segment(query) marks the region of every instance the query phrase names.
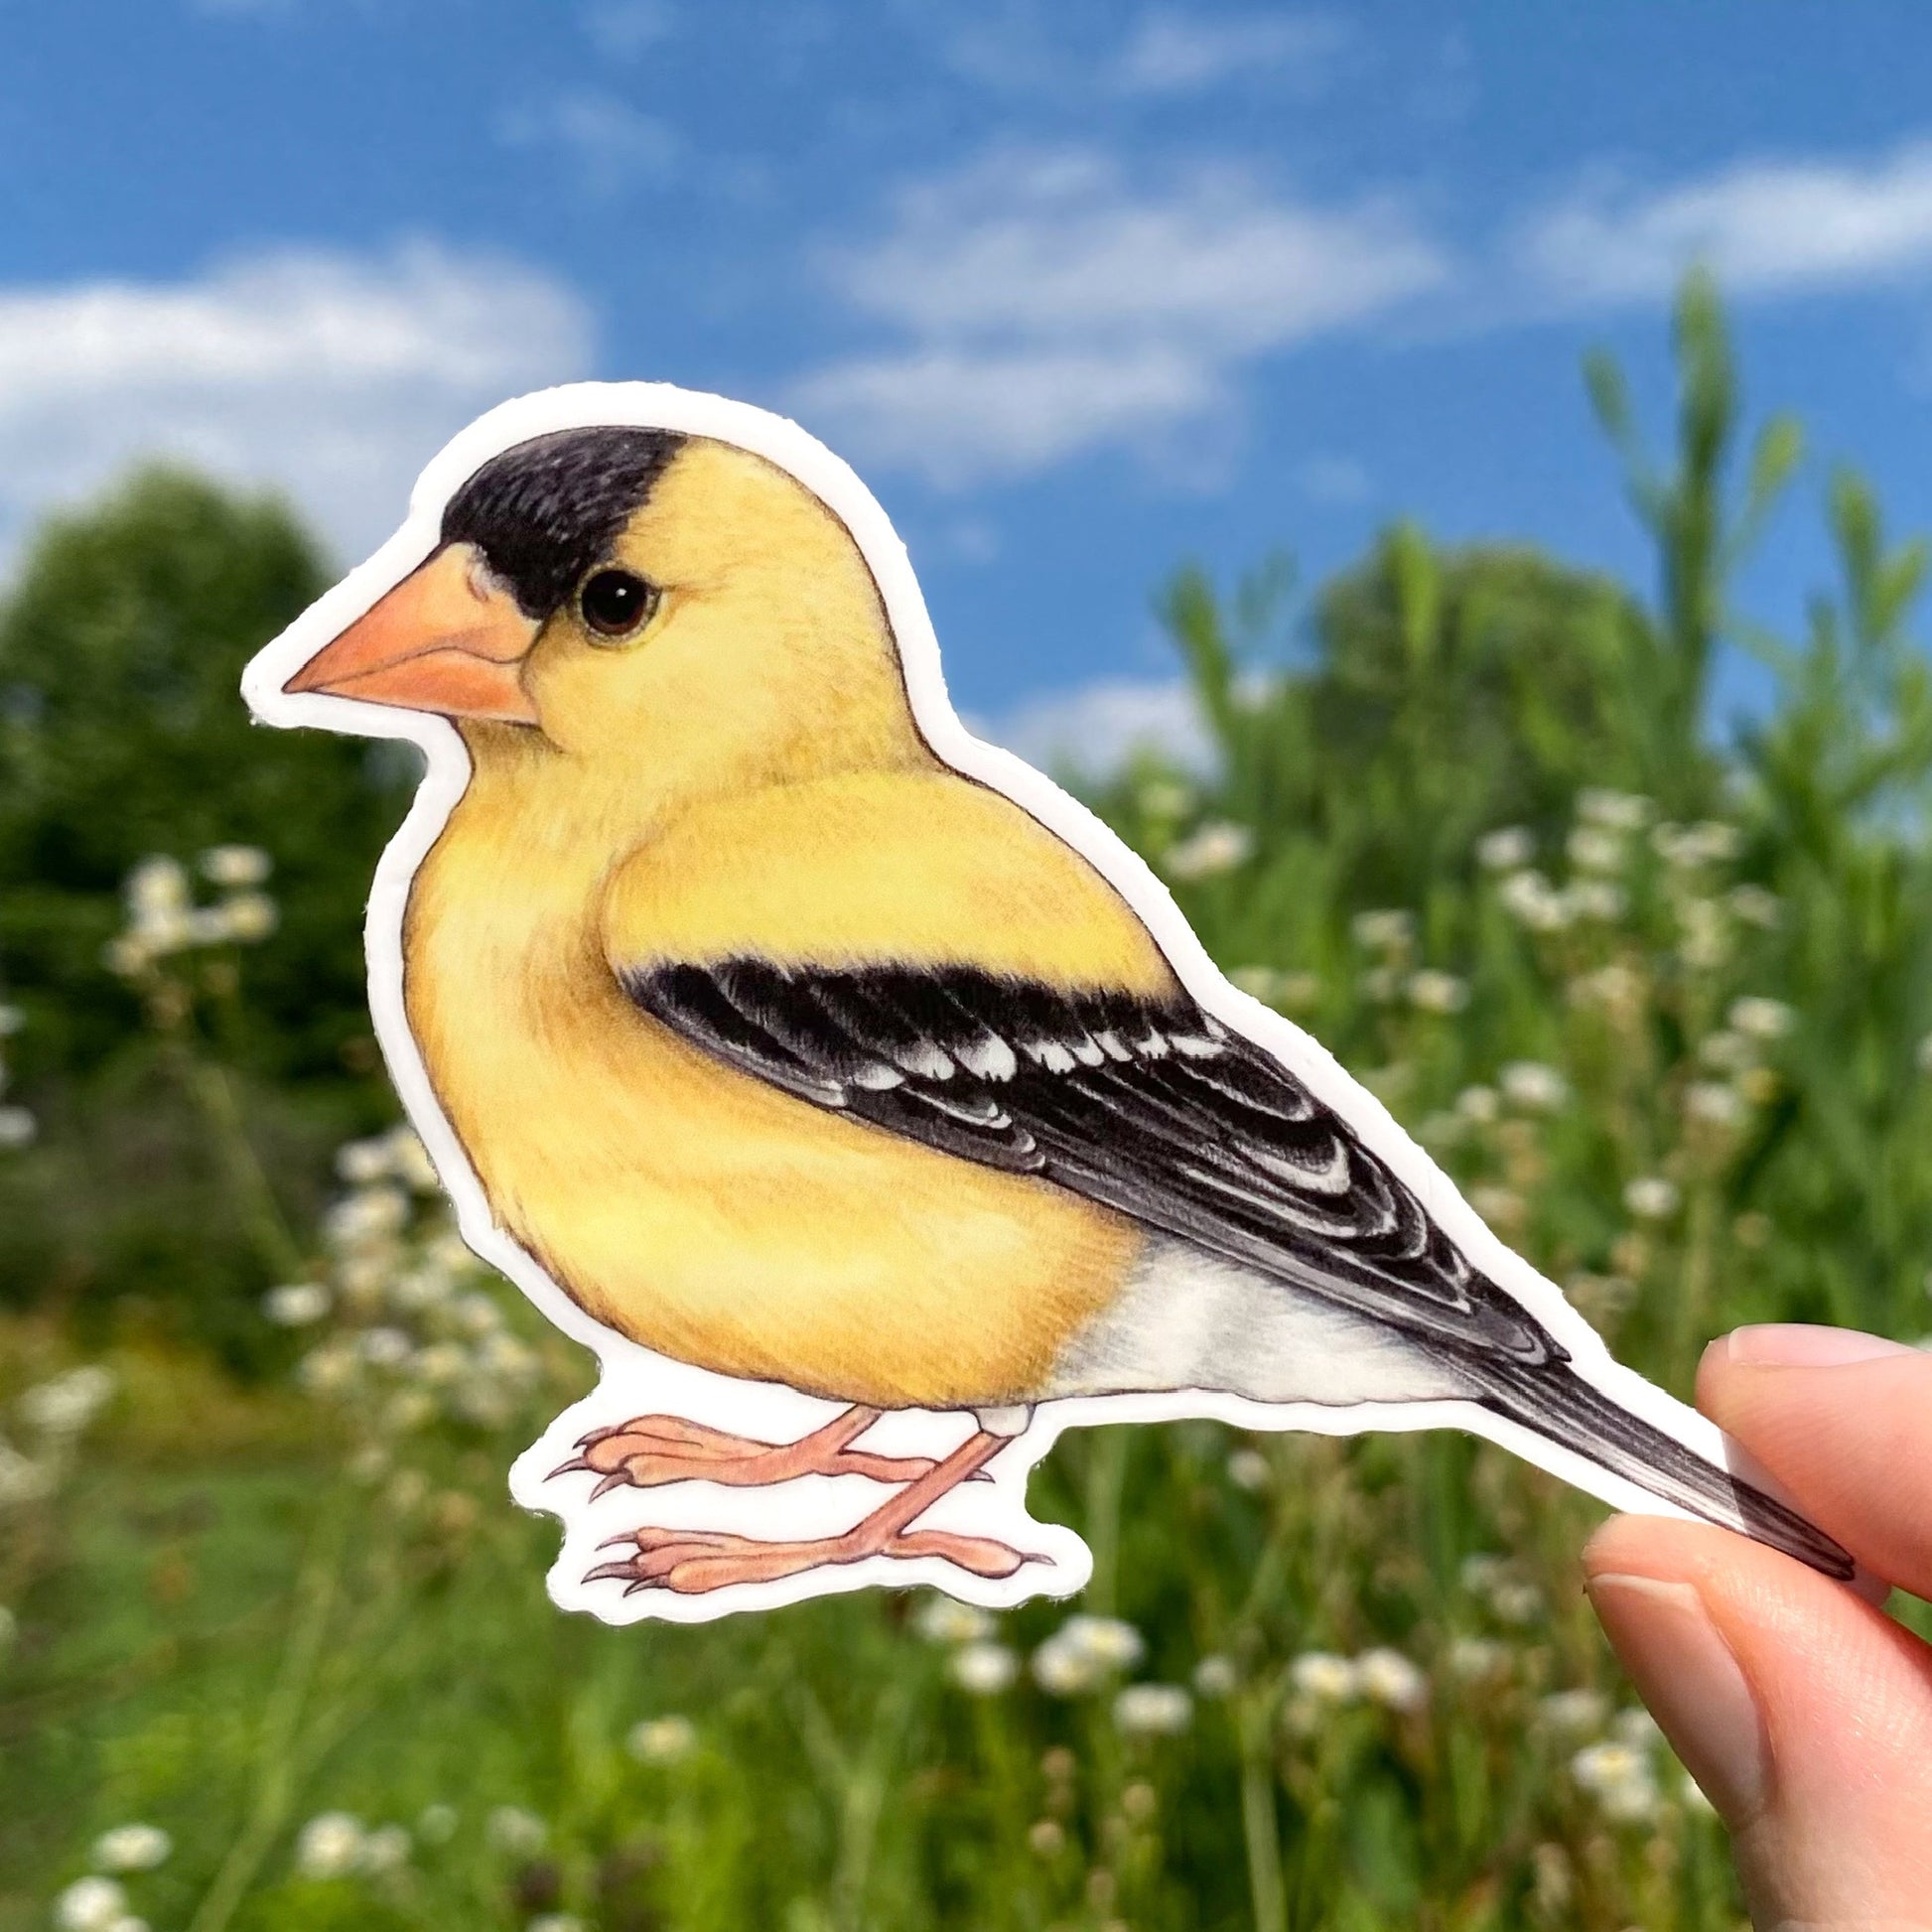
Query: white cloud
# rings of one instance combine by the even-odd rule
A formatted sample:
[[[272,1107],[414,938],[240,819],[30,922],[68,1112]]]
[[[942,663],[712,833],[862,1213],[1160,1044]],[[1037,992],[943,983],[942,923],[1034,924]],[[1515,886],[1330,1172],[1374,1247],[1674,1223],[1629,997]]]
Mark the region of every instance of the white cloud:
[[[1261,72],[1298,79],[1306,88],[1318,84],[1348,36],[1342,22],[1317,14],[1248,15],[1216,18],[1176,12],[1157,12],[1142,17],[1114,64],[1111,78],[1116,91],[1137,96],[1181,95],[1205,91],[1233,79]]]
[[[1155,189],[1136,189],[1113,162],[1088,152],[1004,153],[901,194],[891,228],[871,244],[837,251],[828,266],[847,303],[897,332],[888,348],[823,368],[798,385],[797,407],[831,421],[866,452],[952,484],[1036,470],[1084,449],[1137,442],[1207,417],[1230,400],[1238,371],[1253,359],[1373,319],[1447,278],[1448,263],[1399,205],[1383,197],[1328,208],[1271,193],[1244,172],[1202,170]]]
[[[1216,761],[1209,735],[1189,687],[1182,680],[1106,680],[1031,699],[998,721],[976,721],[974,729],[1041,768],[1097,778],[1118,769],[1136,750],[1155,750],[1186,769],[1206,773]]]
[[[1518,267],[1532,286],[1565,303],[1595,304],[1648,300],[1667,293],[1692,263],[1708,263],[1727,291],[1740,296],[1786,294],[1877,283],[1932,269],[1932,144],[1919,140],[1865,162],[1770,158],[1741,162],[1698,179],[1647,192],[1614,185],[1589,186],[1531,220],[1517,240]]]
[[[543,274],[513,262],[415,243],[376,257],[291,250],[234,262],[177,284],[110,281],[0,289],[0,543],[11,543],[32,513],[94,489],[137,458],[176,457],[229,479],[284,487],[345,555],[360,554],[399,522],[415,473],[449,435],[482,409],[513,392],[586,374],[593,353],[589,317],[576,295]]]
[[[665,123],[609,94],[591,91],[566,93],[512,108],[499,123],[500,138],[511,147],[555,150],[564,156],[587,189],[600,196],[612,196],[640,181],[664,181],[675,168],[680,146],[676,133]]]

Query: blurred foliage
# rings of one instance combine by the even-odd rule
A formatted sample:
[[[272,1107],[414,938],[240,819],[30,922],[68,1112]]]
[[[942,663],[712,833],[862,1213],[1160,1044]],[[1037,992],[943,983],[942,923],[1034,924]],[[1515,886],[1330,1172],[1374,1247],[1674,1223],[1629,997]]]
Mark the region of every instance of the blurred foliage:
[[[197,1125],[126,984],[103,964],[104,947],[123,922],[122,883],[140,858],[244,842],[273,856],[282,915],[239,992],[212,1010],[221,1056],[235,1071],[294,1202],[312,1213],[326,1149],[384,1102],[365,1007],[359,925],[373,863],[409,796],[408,765],[372,763],[367,747],[322,734],[264,735],[237,699],[245,661],[329,583],[318,549],[278,500],[240,497],[179,471],[153,470],[136,476],[95,507],[52,517],[26,555],[0,617],[0,994],[24,1012],[15,1070],[43,1120],[42,1147],[0,1176],[0,1303],[58,1299],[95,1313],[127,1298],[245,1360],[243,1311],[266,1281]]]
[[[505,1459],[584,1382],[585,1365],[455,1246],[407,1137],[355,1143],[324,1216],[314,1095],[337,1082],[325,1047],[260,1045],[290,956],[208,940],[102,983],[114,880],[100,872],[87,944],[35,952],[26,1047],[47,1028],[35,1106],[83,1065],[99,1110],[83,1132],[52,1108],[41,1147],[0,1154],[0,1183],[79,1221],[157,1173],[202,1188],[99,1277],[196,1310],[175,1330],[293,1371],[286,1391],[239,1390],[196,1352],[69,1291],[77,1225],[17,1274],[41,1311],[0,1332],[0,1932],[44,1923],[54,1896],[113,1863],[94,1835],[138,1819],[173,1835],[169,1857],[111,1879],[155,1932],[369,1927],[623,1932],[963,1927],[1019,1932],[1734,1931],[1740,1911],[1720,1829],[1622,1689],[1576,1587],[1575,1553],[1596,1507],[1498,1451],[1455,1438],[1244,1438],[1211,1424],[1073,1435],[1035,1477],[1035,1507],[1082,1529],[1097,1557],[1080,1626],[1046,1603],[994,1620],[884,1591],[702,1628],[608,1629],[554,1612],[540,1588],[556,1526],[515,1516],[500,1494]],[[1659,565],[1640,592],[1513,546],[1443,550],[1406,525],[1313,599],[1300,648],[1283,565],[1227,593],[1185,571],[1161,600],[1220,755],[1208,779],[1142,758],[1095,801],[1156,868],[1236,984],[1311,1028],[1425,1143],[1488,1221],[1564,1288],[1626,1359],[1684,1393],[1703,1339],[1739,1319],[1811,1316],[1918,1336],[1932,1227],[1932,685],[1910,628],[1928,563],[1848,472],[1824,489],[1838,572],[1790,638],[1734,609],[1735,568],[1800,471],[1798,431],[1777,418],[1748,443],[1717,297],[1693,281],[1677,309],[1678,418],[1668,455],[1650,449],[1611,363],[1587,372]],[[291,930],[319,875],[239,805],[142,834],[115,860],[245,837],[271,849]],[[1766,666],[1768,700],[1722,742],[1708,730],[1719,653],[1740,647]],[[352,761],[332,767],[372,847],[388,799]],[[255,737],[246,751],[273,765],[328,742]],[[80,1346],[104,1350],[120,1389],[71,1365]]]

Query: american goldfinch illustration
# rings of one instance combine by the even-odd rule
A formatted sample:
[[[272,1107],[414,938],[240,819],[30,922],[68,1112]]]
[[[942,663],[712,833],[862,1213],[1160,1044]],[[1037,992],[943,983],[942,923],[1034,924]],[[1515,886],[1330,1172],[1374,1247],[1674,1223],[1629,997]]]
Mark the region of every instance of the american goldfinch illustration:
[[[399,713],[452,720],[463,749],[445,815],[403,879],[395,960],[409,1044],[494,1224],[597,1323],[671,1361],[834,1400],[840,1414],[796,1441],[742,1436],[669,1414],[641,1414],[588,1434],[554,1476],[602,1495],[691,1481],[758,1489],[808,1476],[860,1476],[881,1493],[847,1529],[786,1537],[687,1526],[625,1528],[586,1582],[689,1597],[881,1560],[936,1559],[972,1580],[1013,1580],[1029,1549],[923,1521],[940,1500],[993,1464],[1040,1407],[1079,1398],[1228,1396],[1292,1419],[1315,1404],[1401,1427],[1404,1413],[1458,1419],[1602,1491],[1741,1529],[1837,1577],[1852,1574],[1845,1552],[1791,1510],[1662,1424],[1676,1406],[1614,1366],[1559,1296],[1490,1237],[1427,1159],[1315,1046],[1212,976],[1153,880],[1046,782],[988,752],[976,773],[930,667],[907,646],[924,614],[881,512],[830,453],[760,411],[650,385],[586,386],[513,405],[452,447],[421,488],[413,536],[263,656],[255,703],[273,721],[380,731]],[[933,1456],[879,1453],[867,1432],[898,1411],[970,1414],[965,1440]]]

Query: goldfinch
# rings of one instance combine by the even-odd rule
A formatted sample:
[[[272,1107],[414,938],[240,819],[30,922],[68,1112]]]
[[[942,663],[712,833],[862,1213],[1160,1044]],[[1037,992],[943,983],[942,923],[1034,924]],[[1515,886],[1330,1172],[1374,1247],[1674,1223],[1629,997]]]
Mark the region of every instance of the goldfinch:
[[[611,392],[613,419],[523,436],[447,483],[431,553],[282,680],[304,721],[359,730],[398,707],[452,719],[468,757],[467,782],[409,882],[401,926],[402,1003],[420,1064],[499,1226],[596,1321],[672,1360],[835,1399],[839,1419],[793,1443],[759,1442],[658,1415],[593,1433],[559,1475],[643,1487],[685,1480],[763,1486],[810,1473],[865,1475],[895,1493],[845,1532],[783,1540],[689,1528],[627,1531],[591,1579],[691,1595],[876,1559],[936,1557],[987,1581],[1013,1577],[1026,1551],[919,1522],[940,1496],[985,1468],[1043,1402],[1200,1390],[1272,1406],[1362,1406],[1363,1416],[1453,1415],[1602,1485],[1746,1531],[1839,1577],[1845,1553],[1792,1511],[1684,1444],[1585,1372],[1578,1332],[1512,1290],[1450,1186],[1341,1076],[1317,1078],[1243,1026],[1237,995],[1184,980],[1120,878],[1005,790],[956,768],[921,726],[881,580],[850,526],[795,470],[730,436],[633,421],[656,391]],[[970,1410],[975,1432],[939,1458],[884,1456],[858,1445],[884,1413]]]

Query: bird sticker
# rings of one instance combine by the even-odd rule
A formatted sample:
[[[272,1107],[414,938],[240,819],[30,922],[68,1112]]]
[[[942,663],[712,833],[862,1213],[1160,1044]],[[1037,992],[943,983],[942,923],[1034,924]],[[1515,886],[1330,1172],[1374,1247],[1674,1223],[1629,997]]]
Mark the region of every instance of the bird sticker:
[[[1724,1523],[1841,1578],[1847,1554],[1779,1499],[1713,1426],[1619,1364],[1557,1289],[1501,1243],[1380,1104],[1306,1034],[1223,979],[1153,873],[1073,797],[959,723],[908,557],[859,477],[797,425],[740,402],[644,383],[573,385],[505,403],[460,433],[426,469],[400,531],[255,657],[243,690],[264,723],[413,740],[428,761],[413,809],[378,865],[366,925],[372,1015],[389,1068],[475,1248],[601,1360],[601,1380],[512,1468],[513,1496],[565,1524],[552,1595],[610,1620],[700,1619],[861,1586],[930,1584],[991,1607],[1080,1588],[1091,1560],[1074,1532],[1027,1513],[1027,1475],[1064,1428],[1205,1416],[1254,1430],[1460,1429],[1491,1439],[1616,1506]]]

